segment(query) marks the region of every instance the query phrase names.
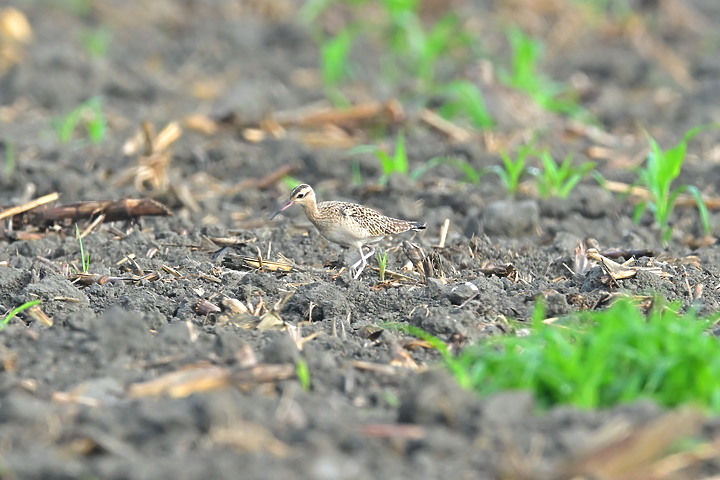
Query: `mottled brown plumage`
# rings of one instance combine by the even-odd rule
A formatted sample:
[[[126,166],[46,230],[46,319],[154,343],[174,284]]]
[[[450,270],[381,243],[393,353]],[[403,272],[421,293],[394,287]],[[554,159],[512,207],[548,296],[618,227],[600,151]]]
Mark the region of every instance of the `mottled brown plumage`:
[[[426,228],[425,224],[388,217],[373,209],[359,204],[335,201],[328,201],[317,203],[314,190],[308,184],[303,184],[296,187],[291,193],[289,201],[280,209],[273,216],[296,204],[302,207],[307,217],[316,227],[321,235],[330,241],[344,246],[357,248],[360,254],[360,260],[350,268],[357,268],[354,277],[358,277],[366,266],[367,260],[374,252],[374,248],[367,254],[363,254],[362,246],[378,241],[387,235],[402,233],[408,231],[418,231]]]

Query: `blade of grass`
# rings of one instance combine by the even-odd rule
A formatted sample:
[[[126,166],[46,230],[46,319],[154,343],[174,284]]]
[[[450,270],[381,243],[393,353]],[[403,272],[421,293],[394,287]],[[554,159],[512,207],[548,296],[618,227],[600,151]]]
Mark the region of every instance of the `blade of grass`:
[[[13,318],[23,311],[33,307],[41,303],[41,300],[34,300],[25,303],[14,309],[7,314],[0,323],[0,330],[4,329],[9,323]]]

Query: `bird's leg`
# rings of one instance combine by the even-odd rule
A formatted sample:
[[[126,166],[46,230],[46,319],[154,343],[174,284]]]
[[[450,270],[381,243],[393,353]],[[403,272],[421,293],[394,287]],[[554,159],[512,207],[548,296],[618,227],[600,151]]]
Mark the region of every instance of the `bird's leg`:
[[[376,249],[371,244],[370,249],[370,251],[364,256],[363,260],[366,264],[367,259],[368,259],[374,254]]]
[[[355,279],[359,278],[367,263],[365,257],[361,257],[361,263],[360,265],[355,272],[353,276],[354,280]]]
[[[361,251],[361,255],[359,259],[359,260],[349,267],[350,272],[351,271],[355,271],[362,263],[364,259]]]
[[[358,278],[366,266],[367,264],[367,259],[375,252],[375,248],[371,247],[370,251],[366,254],[363,254],[362,248],[363,246],[359,244],[358,248],[360,255],[360,259],[350,267],[350,271],[354,271],[353,276],[354,280]]]
[[[367,265],[367,259],[369,259],[375,252],[375,247],[370,246],[370,250],[366,255],[361,257],[362,261],[362,263],[355,275],[355,278],[359,278],[360,275],[364,269]],[[361,250],[361,254],[362,256],[362,252]]]
[[[366,261],[368,257],[364,255],[363,254],[362,249],[363,246],[361,244],[358,248],[360,255],[359,259],[354,264],[349,267],[350,270],[354,270],[358,267],[365,261]]]

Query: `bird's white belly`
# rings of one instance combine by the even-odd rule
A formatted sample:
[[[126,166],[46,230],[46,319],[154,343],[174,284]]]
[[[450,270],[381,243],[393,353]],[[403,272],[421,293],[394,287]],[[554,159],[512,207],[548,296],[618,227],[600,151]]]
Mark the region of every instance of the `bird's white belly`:
[[[376,237],[368,236],[366,232],[361,232],[345,227],[326,226],[325,228],[319,229],[321,234],[329,241],[348,247],[359,245],[357,243],[364,244],[379,240],[382,237]]]
[[[324,229],[321,233],[326,239],[332,242],[337,243],[341,245],[348,246],[355,245],[362,237],[353,232],[346,229],[329,227]]]

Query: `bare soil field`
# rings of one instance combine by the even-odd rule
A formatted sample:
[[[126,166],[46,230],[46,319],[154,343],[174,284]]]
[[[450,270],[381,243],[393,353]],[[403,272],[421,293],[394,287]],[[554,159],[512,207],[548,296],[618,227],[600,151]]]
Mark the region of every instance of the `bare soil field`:
[[[528,181],[513,199],[490,169],[502,163],[500,153],[529,141],[536,132],[559,159],[570,153],[577,164],[593,161],[606,181],[631,187],[648,152],[648,133],[665,147],[675,144],[693,126],[720,121],[720,3],[714,0],[630,2],[637,13],[626,23],[589,18],[571,1],[424,2],[429,17],[435,9],[456,8],[474,27],[489,63],[461,66],[458,74],[479,82],[497,126],[480,132],[458,122],[452,128],[427,118],[431,107],[405,103],[368,69],[351,88],[360,119],[350,120],[327,102],[318,66],[319,48],[308,25],[299,19],[301,3],[285,0],[140,1],[96,0],[78,12],[81,2],[4,0],[0,6],[21,12],[33,34],[25,37],[9,26],[0,32],[0,212],[57,192],[60,199],[3,219],[0,247],[0,314],[37,299],[40,312],[23,311],[0,332],[0,479],[399,479],[702,478],[720,475],[720,463],[712,454],[689,469],[622,477],[601,445],[628,430],[648,435],[672,414],[647,401],[603,411],[584,411],[565,406],[539,412],[529,392],[509,392],[483,398],[458,386],[431,345],[384,325],[395,322],[416,326],[459,349],[492,335],[516,334],[528,324],[538,298],[545,300],[549,317],[606,306],[615,295],[660,295],[708,315],[720,311],[719,203],[708,203],[714,227],[707,237],[690,200],[677,206],[670,241],[664,246],[651,214],[632,220],[639,197],[610,189],[587,176],[566,199],[542,198]],[[290,194],[286,174],[314,187],[320,200],[344,200],[365,204],[393,217],[425,222],[428,230],[389,237],[380,244],[388,255],[386,279],[381,282],[375,257],[357,280],[344,269],[358,255],[322,238],[297,207],[269,220]],[[584,123],[539,109],[485,74],[489,64],[507,65],[508,47],[503,26],[518,23],[545,41],[544,73],[574,86],[595,121]],[[707,129],[692,140],[679,183],[694,185],[710,200],[720,197],[720,129]],[[373,154],[351,152],[358,144],[391,146],[404,131],[411,171],[419,172],[435,157],[459,158],[482,176],[476,183],[448,164],[438,164],[419,175],[395,175],[381,186],[382,168]],[[60,141],[57,127],[78,104],[100,97],[107,124],[101,141],[91,142],[80,131],[70,141]],[[636,254],[639,265],[662,268],[666,278],[642,271],[629,278],[612,281],[598,261],[585,263],[577,245],[593,246],[619,263]],[[694,433],[717,443],[720,421],[709,417]],[[372,65],[379,45],[356,52],[358,65]],[[107,51],[92,50],[93,35],[108,35]],[[51,208],[82,203],[63,212]]]

